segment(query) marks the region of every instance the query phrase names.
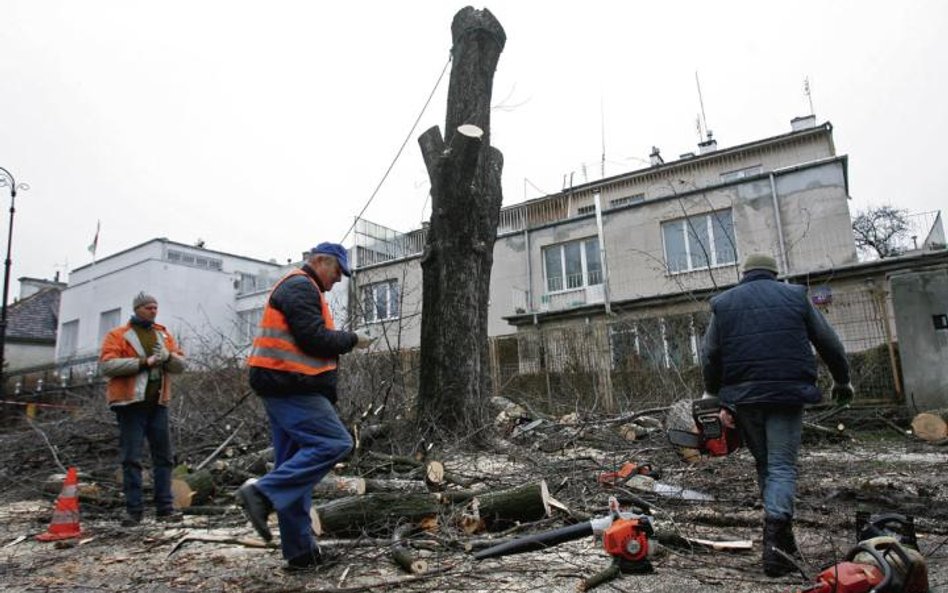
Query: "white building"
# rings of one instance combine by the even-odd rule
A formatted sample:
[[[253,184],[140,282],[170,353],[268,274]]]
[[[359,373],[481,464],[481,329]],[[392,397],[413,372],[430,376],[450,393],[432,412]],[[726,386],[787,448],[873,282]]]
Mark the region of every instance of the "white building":
[[[284,267],[279,264],[156,238],[74,270],[61,296],[56,358],[58,364],[65,365],[89,361],[97,357],[104,335],[111,329],[127,321],[132,313],[132,298],[141,291],[154,295],[159,303],[158,321],[169,329],[192,360],[204,356],[239,354],[249,342],[259,316],[258,310],[270,286],[280,275]]]

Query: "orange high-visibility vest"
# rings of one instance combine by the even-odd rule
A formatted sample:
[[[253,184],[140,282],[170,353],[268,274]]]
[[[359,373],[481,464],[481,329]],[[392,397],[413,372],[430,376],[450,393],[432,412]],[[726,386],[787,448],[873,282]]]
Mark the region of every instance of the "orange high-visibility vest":
[[[280,371],[295,372],[307,375],[317,375],[331,370],[335,370],[337,366],[335,358],[323,358],[311,356],[299,348],[294,339],[284,314],[270,305],[270,297],[268,296],[257,335],[254,340],[248,362],[249,366],[258,367]],[[293,276],[302,275],[314,284],[317,290],[326,327],[330,330],[334,330],[334,321],[327,302],[315,281],[303,269],[296,269],[285,276],[275,285],[270,294],[285,281]]]

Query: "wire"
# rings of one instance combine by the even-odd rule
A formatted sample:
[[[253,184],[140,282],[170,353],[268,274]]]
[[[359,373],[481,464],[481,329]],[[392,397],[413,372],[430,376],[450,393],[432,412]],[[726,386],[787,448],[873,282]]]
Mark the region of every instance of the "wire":
[[[408,142],[411,138],[417,126],[424,114],[440,84],[451,62],[451,56],[449,52],[449,56],[431,92],[405,138],[375,189],[339,243],[344,243],[355,227],[357,223],[376,196],[392,170]]]

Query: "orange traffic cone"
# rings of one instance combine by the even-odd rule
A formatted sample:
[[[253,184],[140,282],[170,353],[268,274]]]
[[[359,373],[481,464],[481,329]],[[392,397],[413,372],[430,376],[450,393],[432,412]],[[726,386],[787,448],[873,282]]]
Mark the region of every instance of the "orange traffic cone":
[[[82,535],[79,518],[79,508],[77,491],[78,483],[77,471],[75,467],[70,467],[68,471],[60,494],[56,501],[53,517],[47,532],[36,536],[37,540],[46,542],[80,537]]]

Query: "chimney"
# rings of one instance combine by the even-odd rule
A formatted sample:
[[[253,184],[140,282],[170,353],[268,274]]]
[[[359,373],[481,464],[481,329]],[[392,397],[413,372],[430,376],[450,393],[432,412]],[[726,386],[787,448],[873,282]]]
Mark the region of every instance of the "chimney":
[[[791,120],[791,127],[793,132],[816,127],[816,116],[812,114],[807,116],[796,117]]]
[[[650,162],[651,166],[659,166],[664,164],[664,160],[660,155],[660,151],[658,147],[653,146],[652,151],[650,155]]]
[[[713,132],[709,129],[706,134],[707,134],[707,140],[698,144],[699,154],[704,154],[712,152],[717,150],[717,142],[713,138]]]

